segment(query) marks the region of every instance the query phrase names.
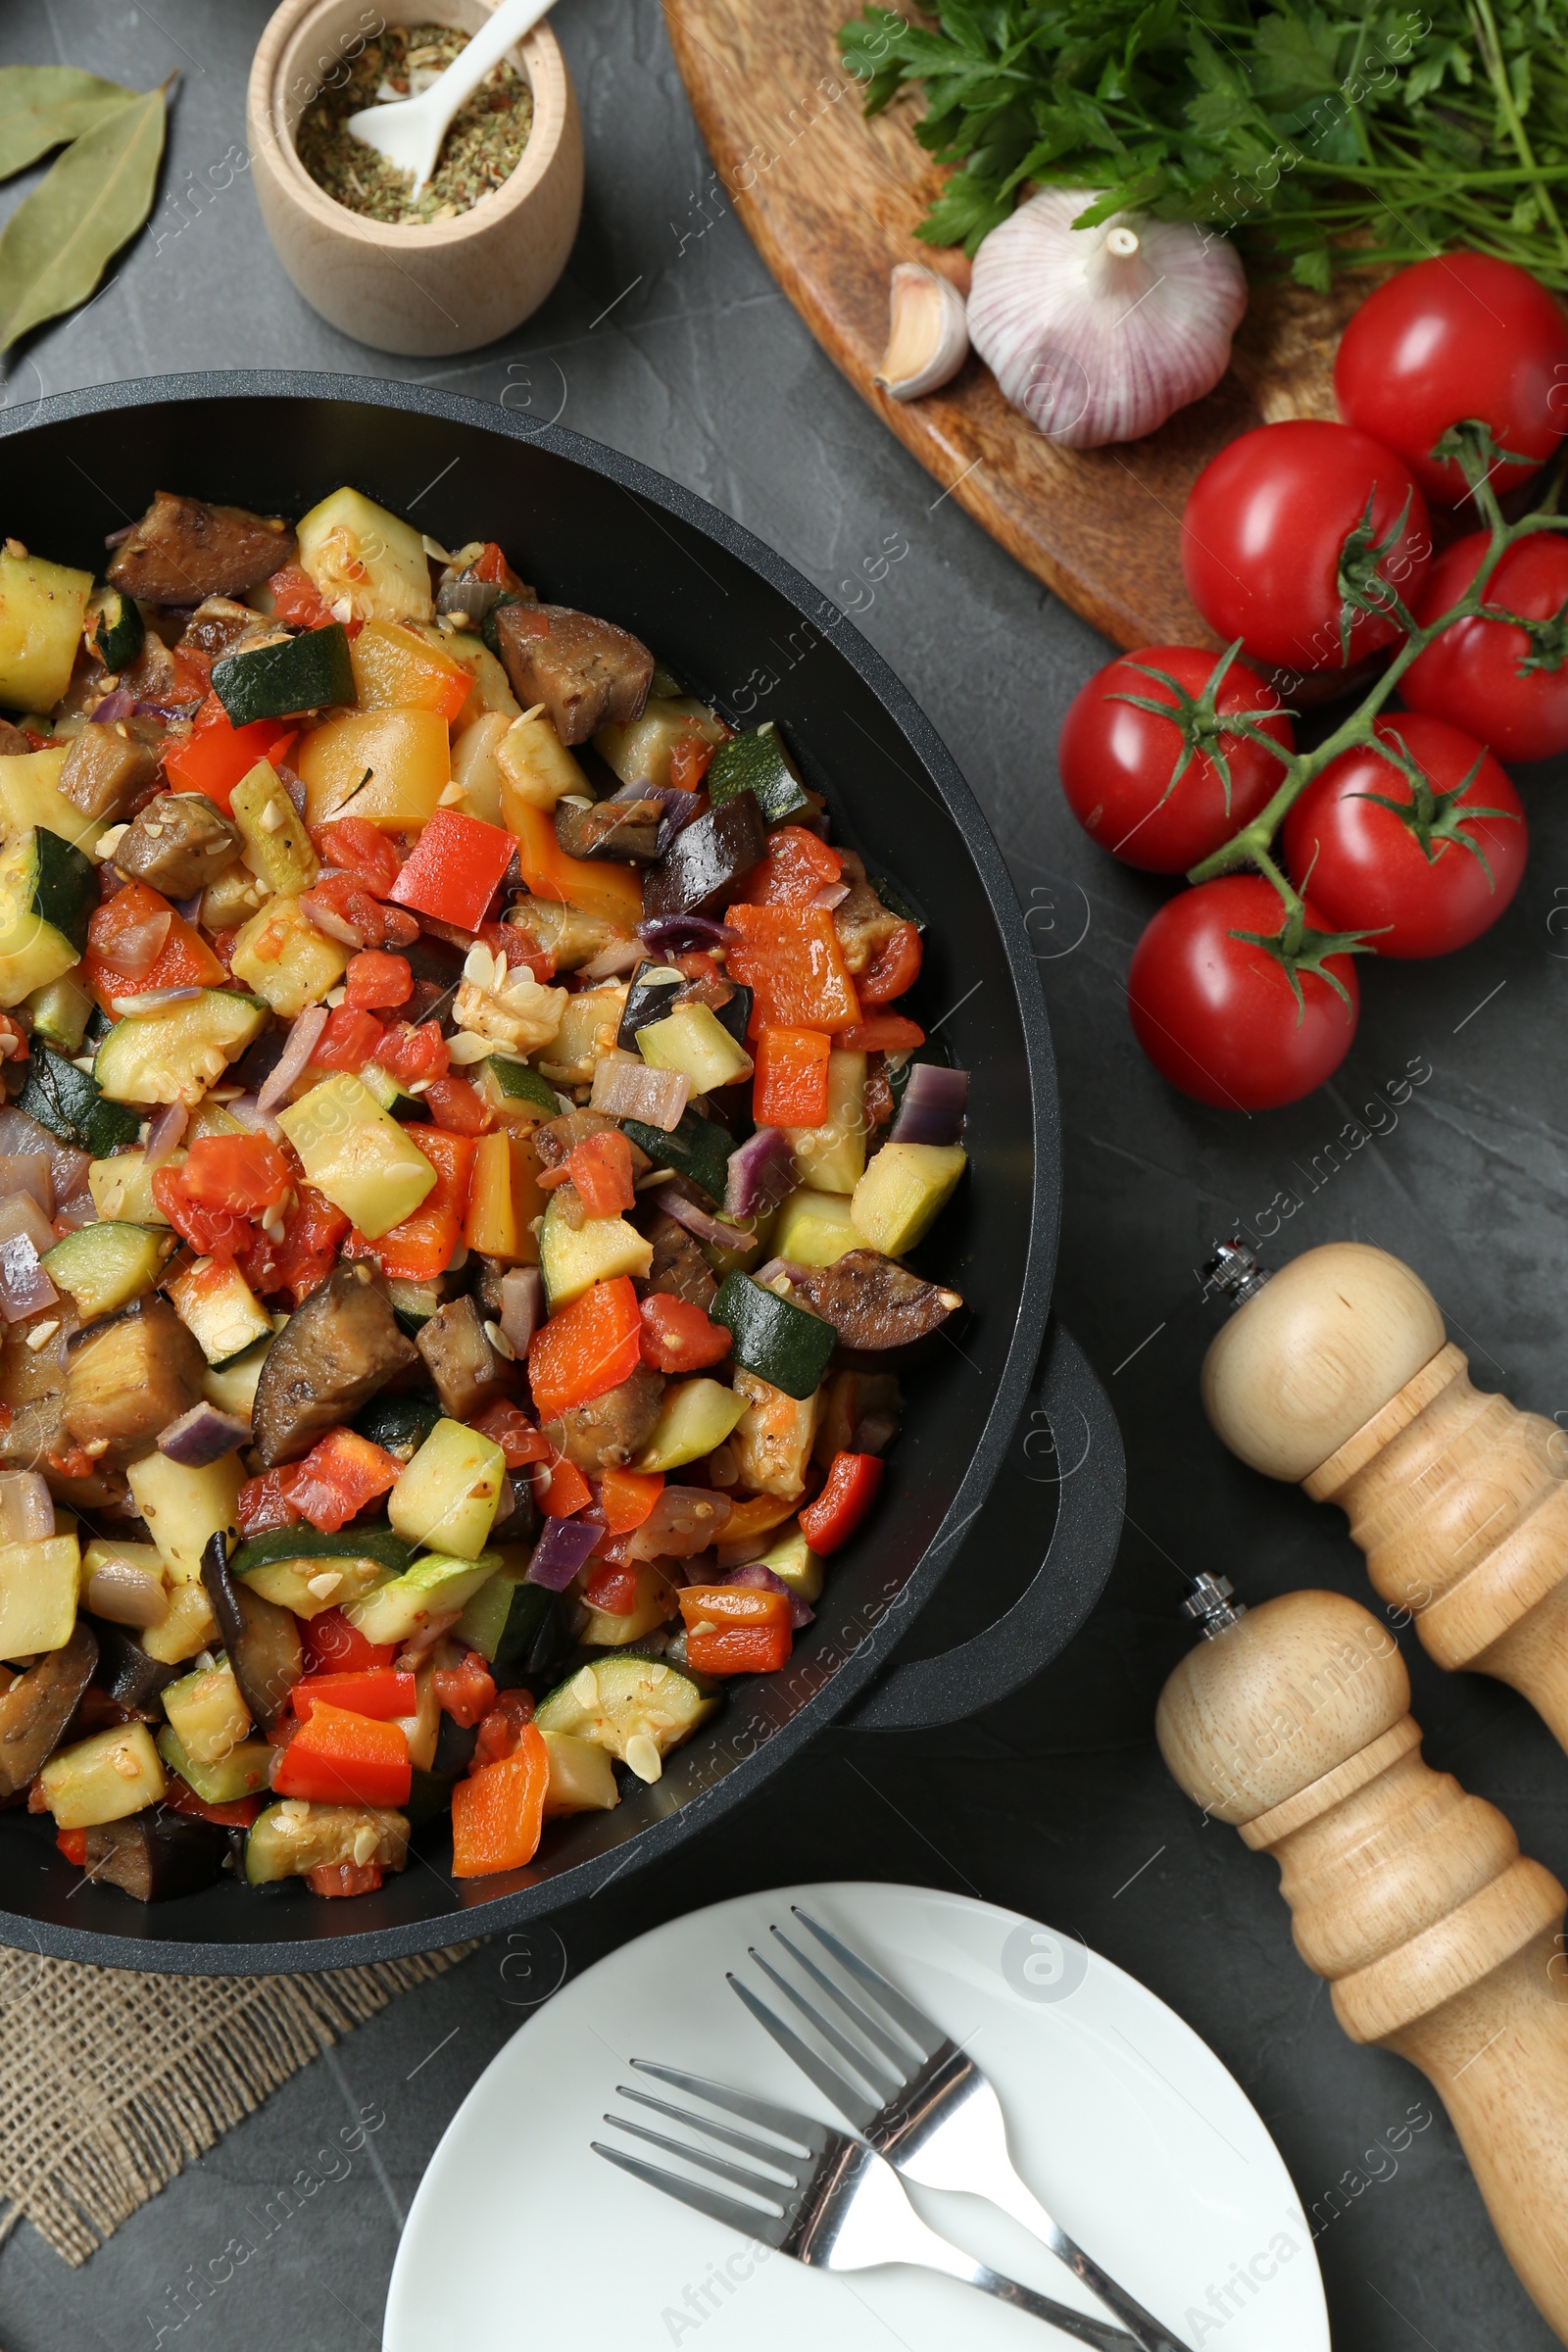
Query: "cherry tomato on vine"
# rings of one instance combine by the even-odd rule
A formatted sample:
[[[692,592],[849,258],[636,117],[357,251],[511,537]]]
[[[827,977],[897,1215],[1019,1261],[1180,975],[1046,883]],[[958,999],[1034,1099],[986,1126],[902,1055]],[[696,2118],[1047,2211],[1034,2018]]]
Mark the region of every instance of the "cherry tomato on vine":
[[[1503,760],[1530,761],[1568,750],[1568,546],[1559,535],[1542,530],[1519,541],[1506,551],[1488,582],[1484,601],[1530,625],[1473,615],[1446,628],[1405,672],[1398,687],[1401,698],[1412,710],[1433,713],[1480,737]],[[1490,534],[1477,532],[1447,547],[1433,565],[1416,617],[1425,626],[1455,605],[1468,589],[1490,545]]]
[[[1568,431],[1568,318],[1553,295],[1526,270],[1506,261],[1462,251],[1416,264],[1388,280],[1370,295],[1345,328],[1335,365],[1335,395],[1342,417],[1401,455],[1428,496],[1452,504],[1469,495],[1461,466],[1431,454],[1446,431],[1469,418],[1486,423],[1498,447],[1530,462],[1499,466],[1493,481],[1499,491],[1529,479]]]
[[[1343,753],[1310,784],[1286,818],[1282,836],[1283,861],[1298,890],[1308,888],[1329,923],[1377,934],[1371,943],[1381,956],[1415,958],[1447,954],[1480,936],[1500,916],[1517,891],[1527,859],[1528,833],[1520,798],[1504,770],[1479,741],[1446,721],[1418,712],[1399,712],[1373,722],[1379,742],[1401,745],[1424,778],[1418,785],[1402,767],[1369,745]]]
[[[1256,428],[1227,445],[1206,466],[1190,492],[1182,522],[1182,564],[1188,589],[1202,615],[1225,641],[1241,638],[1246,654],[1267,666],[1305,672],[1348,666],[1399,635],[1396,619],[1387,612],[1358,610],[1346,593],[1348,586],[1386,597],[1390,584],[1408,606],[1420,590],[1430,559],[1431,540],[1426,503],[1403,460],[1364,433],[1328,421],[1291,420]]]
[[[1152,647],[1125,655],[1098,671],[1074,697],[1058,741],[1058,767],[1064,794],[1078,821],[1104,848],[1135,868],[1163,873],[1181,873],[1217,849],[1263,808],[1283,776],[1282,764],[1257,741],[1225,730],[1223,719],[1245,711],[1283,752],[1294,750],[1294,730],[1274,689],[1245,662],[1187,647]]]
[[[1350,954],[1337,950],[1314,904],[1303,906],[1303,935],[1291,942],[1282,900],[1270,881],[1251,873],[1221,876],[1178,894],[1157,912],[1139,941],[1129,972],[1128,1001],[1133,1027],[1144,1052],[1169,1082],[1205,1104],[1249,1111],[1279,1107],[1312,1091],[1337,1069],[1355,1037],[1360,996]],[[1303,957],[1292,973],[1284,953],[1294,943]]]

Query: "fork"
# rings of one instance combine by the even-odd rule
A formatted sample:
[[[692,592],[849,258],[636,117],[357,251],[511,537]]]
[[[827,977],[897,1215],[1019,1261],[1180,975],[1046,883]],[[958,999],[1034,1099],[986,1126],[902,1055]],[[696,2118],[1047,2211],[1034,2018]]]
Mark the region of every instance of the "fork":
[[[749,2204],[595,2140],[594,2153],[654,2187],[810,2267],[845,2273],[903,2262],[955,2278],[1056,2328],[1101,2352],[1137,2352],[1131,2338],[1117,2328],[1045,2296],[979,2263],[930,2230],[915,2214],[894,2169],[863,2141],[790,2110],[689,2073],[634,2058],[635,2069],[760,2128],[785,2145],[775,2145],[625,2085],[617,2085],[616,2095],[714,2141],[751,2161],[745,2166],[620,2116],[605,2114],[606,2124],[768,2201],[770,2210]]]
[[[1188,2347],[1149,2312],[1067,2233],[1026,2186],[1012,2163],[1001,2102],[983,2071],[938,2025],[830,1931],[796,1906],[792,1914],[855,1981],[866,2003],[854,1999],[775,1925],[770,1932],[807,1977],[878,2055],[870,2058],[754,1947],[749,1957],[859,2080],[857,2084],[816,2052],[746,1984],[730,1972],[728,1983],[754,2017],[879,2156],[908,2178],[927,2186],[983,2196],[1040,2238],[1126,2328],[1143,2352],[1188,2352]]]

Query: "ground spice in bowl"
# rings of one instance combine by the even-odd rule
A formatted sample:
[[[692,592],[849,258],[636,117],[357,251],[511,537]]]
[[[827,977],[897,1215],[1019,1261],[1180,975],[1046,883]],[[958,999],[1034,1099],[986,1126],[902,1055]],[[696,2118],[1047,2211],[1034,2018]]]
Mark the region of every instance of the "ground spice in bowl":
[[[416,200],[411,194],[412,178],[345,127],[348,116],[376,104],[420,95],[461,53],[471,35],[442,24],[385,28],[356,59],[347,81],[316,98],[299,122],[295,142],[301,165],[324,193],[347,209],[386,224],[426,225],[459,217],[501,188],[520,159],[532,126],[533,104],[528,82],[503,59],[456,114],[443,142],[436,170]]]

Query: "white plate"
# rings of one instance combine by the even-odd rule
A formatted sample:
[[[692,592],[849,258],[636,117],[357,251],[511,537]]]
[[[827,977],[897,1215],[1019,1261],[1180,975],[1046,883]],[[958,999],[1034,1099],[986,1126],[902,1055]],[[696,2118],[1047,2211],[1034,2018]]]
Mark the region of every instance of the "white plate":
[[[806,2271],[627,2178],[590,2152],[632,2055],[678,2065],[840,2122],[726,1988],[723,1979],[797,1902],[855,1943],[974,2054],[1000,2091],[1019,2170],[1064,2227],[1198,2352],[1329,2352],[1329,2328],[1310,2232],[1285,2167],[1257,2114],[1222,2064],[1177,2016],[1123,1971],[1052,1931],[981,1902],[917,1888],[853,1882],[750,1894],[668,1924],[608,1956],[550,1999],[493,2061],[448,2128],[419,2188],[400,2247],[387,2301],[383,2352],[537,2352],[540,2345],[649,2347],[700,2343],[704,2352],[859,2352],[902,2344],[907,2352],[1017,2352],[1069,2340],[954,2281],[901,2268],[840,2277]],[[974,2198],[914,2191],[925,2219],[975,2255],[1062,2300],[1100,2309],[1032,2237]]]

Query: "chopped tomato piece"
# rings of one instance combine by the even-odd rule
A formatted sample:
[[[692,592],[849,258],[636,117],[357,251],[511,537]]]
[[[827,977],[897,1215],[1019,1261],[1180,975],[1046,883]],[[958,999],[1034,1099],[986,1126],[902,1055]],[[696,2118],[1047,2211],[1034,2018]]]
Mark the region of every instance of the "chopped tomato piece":
[[[424,1098],[434,1119],[447,1131],[475,1138],[491,1132],[497,1125],[496,1116],[469,1081],[454,1074],[432,1079],[427,1085]]]
[[[495,1704],[482,1720],[469,1769],[470,1774],[479,1772],[487,1765],[515,1752],[522,1729],[533,1718],[535,1703],[531,1692],[520,1688],[502,1692]]]
[[[857,989],[845,963],[831,913],[816,906],[754,906],[742,903],[730,906],[724,919],[743,934],[727,951],[726,972],[730,978],[755,990],[754,1030],[766,1025],[823,1030],[831,1035],[854,1025],[860,1018]]]
[[[812,1551],[824,1555],[841,1546],[865,1516],[881,1485],[885,1466],[880,1456],[840,1450],[834,1455],[825,1484],[815,1499],[800,1512],[800,1525]]]
[[[349,1256],[374,1255],[388,1277],[426,1282],[446,1270],[459,1244],[468,1194],[475,1141],[433,1126],[412,1126],[403,1131],[434,1166],[437,1181],[416,1211],[370,1245],[355,1234],[344,1250]]]
[[[288,1502],[317,1529],[334,1534],[375,1497],[391,1491],[404,1467],[393,1455],[350,1429],[340,1427],[327,1432],[299,1463],[292,1465],[293,1477],[287,1493]]]
[[[416,1025],[404,1021],[389,1025],[376,1055],[377,1064],[405,1087],[421,1079],[433,1079],[446,1075],[450,1067],[450,1050],[436,1022],[428,1021]]]
[[[629,1532],[642,1524],[652,1511],[664,1488],[664,1473],[643,1473],[611,1465],[601,1474],[600,1500],[609,1533],[612,1536]]]
[[[391,1665],[396,1654],[397,1644],[372,1644],[338,1608],[334,1606],[299,1624],[307,1675],[364,1671]]]
[[[312,829],[311,838],[324,865],[350,872],[372,897],[385,898],[398,878],[402,861],[394,842],[377,827],[362,817],[343,816]]]
[[[456,1785],[452,1795],[453,1872],[457,1878],[480,1877],[523,1867],[533,1858],[541,1836],[544,1802],[550,1775],[549,1752],[543,1738],[532,1723],[521,1725],[514,1752],[483,1767]]]
[[[267,579],[266,586],[271,595],[273,616],[286,627],[308,629],[327,625],[334,617],[310,575],[300,566],[289,564],[281,567]]]
[[[382,1867],[374,1862],[361,1865],[351,1861],[315,1865],[303,1874],[304,1882],[314,1894],[327,1898],[352,1897],[378,1890],[383,1882]]]
[[[607,1563],[600,1567],[583,1589],[582,1599],[587,1606],[611,1615],[628,1615],[636,1603],[637,1570],[634,1565]]]
[[[791,1600],[788,1593],[733,1584],[686,1587],[677,1596],[687,1633],[687,1658],[694,1671],[717,1676],[775,1671],[787,1661],[792,1649]]]
[[[352,958],[344,976],[345,1005],[354,1010],[378,1010],[394,1008],[408,1002],[413,993],[413,975],[407,956],[376,950],[365,950]]]
[[[318,1067],[356,1073],[376,1056],[386,1034],[383,1024],[368,1010],[352,1008],[346,1003],[331,1011],[311,1054],[312,1063]]]
[[[507,1399],[497,1399],[472,1418],[467,1426],[500,1446],[509,1470],[550,1459],[550,1443],[519,1406]]]
[[[176,986],[220,987],[227,974],[195,926],[185,921],[163,896],[143,883],[128,882],[93,911],[80,974],[103,1010],[114,1018],[114,1001]],[[151,961],[145,961],[148,945],[156,947]]]
[[[531,1473],[534,1496],[543,1514],[548,1517],[572,1517],[592,1500],[591,1490],[581,1472],[563,1455],[553,1453],[547,1462],[535,1465]]]
[[[164,771],[173,790],[205,793],[224,814],[230,814],[231,789],[263,759],[277,766],[294,740],[297,729],[268,718],[235,728],[215,695],[208,698],[197,714],[192,734],[169,745],[164,754]]]
[[[912,1020],[895,1013],[873,1013],[872,1017],[840,1034],[838,1043],[845,1050],[887,1053],[910,1051],[925,1043],[925,1032]]]
[[[470,932],[476,932],[513,858],[515,846],[511,832],[452,808],[437,808],[426,823],[390,895],[398,904]]]
[[[652,1293],[641,1303],[641,1356],[646,1365],[668,1374],[694,1372],[719,1362],[730,1353],[733,1339],[727,1328],[714,1324],[696,1303],[666,1294]]]
[[[308,915],[319,914],[327,934],[361,950],[407,949],[418,939],[418,925],[414,916],[377,899],[359,874],[333,871],[323,872],[310,889],[300,894],[299,904]]]
[[[414,1672],[398,1672],[387,1666],[309,1674],[294,1685],[289,1696],[299,1720],[308,1721],[316,1705],[326,1704],[363,1716],[385,1720],[413,1715],[418,1702]]]
[[[155,1203],[181,1238],[202,1256],[228,1259],[246,1248],[254,1238],[254,1228],[246,1217],[225,1209],[205,1206],[190,1200],[180,1186],[181,1170],[165,1166],[155,1170],[150,1183]]]
[[[322,1802],[396,1807],[408,1799],[412,1779],[407,1739],[400,1723],[368,1717],[325,1703],[317,1703],[273,1764],[272,1785],[276,1794]]]
[[[805,827],[784,824],[768,834],[768,857],[744,876],[737,894],[751,905],[808,905],[819,891],[840,882],[844,861],[841,854]]]
[[[461,1728],[472,1728],[478,1725],[496,1704],[496,1684],[481,1653],[469,1648],[457,1668],[435,1670],[433,1685],[439,1707]]]
[[[483,923],[475,936],[495,954],[501,955],[511,970],[524,965],[541,984],[551,981],[557,969],[554,952],[540,945],[526,927],[512,921]]]
[[[236,1507],[239,1532],[246,1540],[263,1533],[296,1523],[305,1515],[290,1498],[296,1465],[285,1465],[266,1472],[245,1482],[240,1488]]]
[[[485,542],[479,557],[471,567],[473,576],[485,582],[499,586],[514,594],[521,591],[525,596],[531,592],[524,589],[522,582],[510,565],[499,544],[494,542]]]
[[[529,1348],[528,1368],[534,1401],[542,1416],[548,1419],[617,1387],[639,1368],[641,1324],[636,1294],[629,1275],[595,1284],[535,1331]]]
[[[296,1204],[285,1213],[283,1238],[275,1243],[264,1234],[255,1234],[240,1262],[243,1273],[258,1297],[285,1293],[295,1308],[328,1277],[350,1228],[347,1216],[314,1188],[298,1183]]]
[[[811,1029],[763,1025],[757,1041],[753,1116],[757,1124],[777,1127],[818,1127],[827,1119],[829,1104],[829,1057],[833,1041],[825,1033]]]
[[[881,944],[856,984],[861,1005],[880,1005],[891,1002],[910,988],[920,972],[923,953],[919,931],[912,922],[906,921]]]
[[[176,1773],[169,1771],[163,1802],[173,1810],[225,1827],[249,1828],[261,1811],[261,1799],[255,1795],[220,1803],[208,1803]]]
[[[179,1170],[180,1188],[186,1199],[204,1207],[225,1208],[245,1217],[254,1217],[277,1206],[292,1185],[291,1171],[281,1150],[264,1135],[203,1136],[191,1145],[183,1167]]]
[[[59,1829],[55,1840],[58,1850],[75,1867],[84,1869],[86,1861],[86,1829]]]
[[[589,1219],[617,1216],[634,1205],[635,1198],[630,1142],[617,1127],[586,1137],[570,1152],[564,1170],[575,1186]]]

